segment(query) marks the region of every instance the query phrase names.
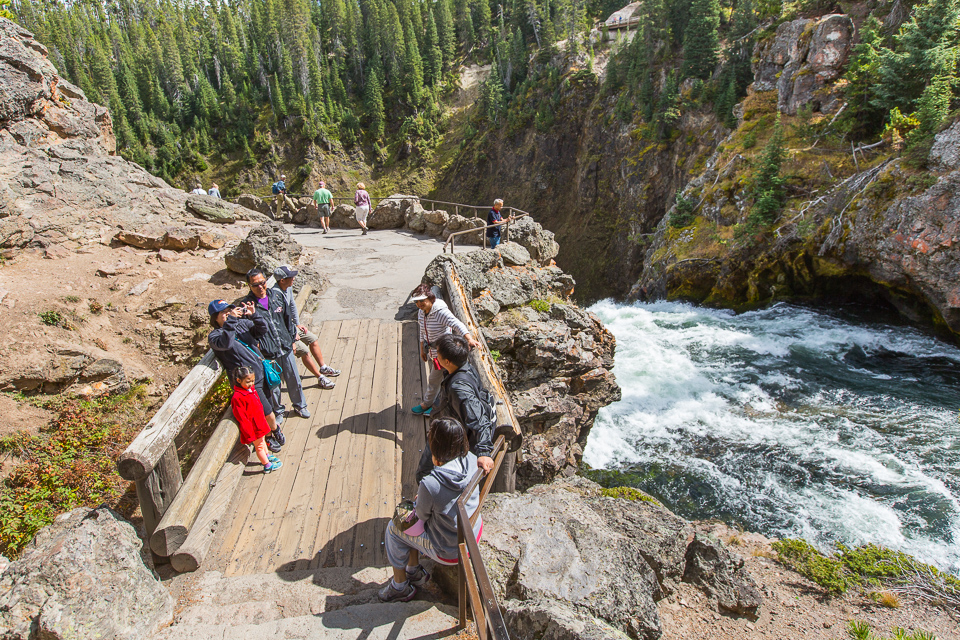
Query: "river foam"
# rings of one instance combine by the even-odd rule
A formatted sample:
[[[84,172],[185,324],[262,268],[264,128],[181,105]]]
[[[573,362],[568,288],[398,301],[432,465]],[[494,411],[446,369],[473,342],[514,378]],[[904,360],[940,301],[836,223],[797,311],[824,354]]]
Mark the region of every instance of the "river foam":
[[[592,468],[616,471],[603,478],[606,483],[632,484],[656,496],[687,518],[720,518],[769,535],[802,537],[827,551],[836,541],[848,544],[877,543],[902,550],[960,575],[960,350],[911,328],[854,320],[785,304],[741,315],[676,303],[622,305],[604,300],[591,308],[618,338],[615,373],[624,393],[620,402],[602,409],[591,432],[584,458]]]

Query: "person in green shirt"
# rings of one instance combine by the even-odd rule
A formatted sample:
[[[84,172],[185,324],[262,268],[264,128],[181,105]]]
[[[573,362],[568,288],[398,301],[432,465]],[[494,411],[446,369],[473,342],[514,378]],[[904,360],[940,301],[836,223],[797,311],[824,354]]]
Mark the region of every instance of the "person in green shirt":
[[[319,188],[315,191],[312,197],[317,206],[319,218],[323,229],[323,235],[329,232],[329,221],[333,204],[332,193],[325,188],[325,182],[321,180],[319,184]]]

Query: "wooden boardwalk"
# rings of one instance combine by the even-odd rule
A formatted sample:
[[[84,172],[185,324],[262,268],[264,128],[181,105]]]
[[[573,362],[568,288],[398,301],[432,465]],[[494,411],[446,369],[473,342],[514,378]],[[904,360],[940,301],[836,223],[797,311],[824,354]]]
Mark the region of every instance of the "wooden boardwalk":
[[[415,489],[414,474],[425,440],[426,419],[412,415],[408,408],[422,397],[423,383],[416,324],[366,319],[324,322],[318,337],[326,362],[342,370],[334,390],[320,390],[311,374],[303,381],[311,419],[290,416],[282,427],[287,441],[279,455],[284,467],[266,476],[252,454],[214,545],[216,555],[206,566],[230,576],[342,566],[386,566],[383,544],[384,530],[400,497],[413,497]],[[284,404],[289,408],[289,399],[284,392]]]

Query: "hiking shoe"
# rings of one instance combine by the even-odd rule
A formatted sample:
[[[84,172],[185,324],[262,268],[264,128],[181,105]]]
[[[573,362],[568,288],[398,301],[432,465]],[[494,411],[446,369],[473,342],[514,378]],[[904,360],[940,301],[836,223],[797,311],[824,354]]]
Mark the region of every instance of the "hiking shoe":
[[[338,377],[341,373],[341,371],[333,368],[327,365],[325,365],[319,369],[320,373],[325,376],[332,377]]]
[[[279,462],[279,458],[273,455],[269,455],[268,457],[268,461],[271,462]]]
[[[268,474],[282,467],[283,465],[282,461],[277,460],[269,463],[271,464],[264,465],[263,473]]]
[[[265,439],[266,441],[268,450],[272,452],[276,453],[281,451],[282,445],[278,443],[272,435],[268,435]]]
[[[431,578],[430,573],[425,570],[422,565],[418,565],[414,573],[410,573],[408,569],[406,574],[408,583],[416,587],[422,587]]]
[[[407,602],[413,599],[416,594],[417,589],[408,581],[406,585],[399,589],[394,587],[394,581],[391,579],[387,585],[377,593],[380,601],[385,602],[392,602],[394,601]]]
[[[323,375],[321,375],[318,380],[318,386],[322,389],[327,389],[327,390],[335,388],[335,383]]]
[[[322,232],[322,234],[327,234],[327,230],[325,228]]]
[[[416,415],[421,415],[425,417],[429,417],[431,415],[433,407],[428,407],[425,409],[423,409],[422,405],[417,405],[410,410]]]
[[[298,414],[302,418],[310,418],[311,416],[310,411],[305,407],[300,408],[293,408],[294,413]]]
[[[272,433],[273,437],[280,446],[284,446],[286,441],[284,434],[279,427]]]
[[[367,235],[367,229],[363,229],[361,235]]]

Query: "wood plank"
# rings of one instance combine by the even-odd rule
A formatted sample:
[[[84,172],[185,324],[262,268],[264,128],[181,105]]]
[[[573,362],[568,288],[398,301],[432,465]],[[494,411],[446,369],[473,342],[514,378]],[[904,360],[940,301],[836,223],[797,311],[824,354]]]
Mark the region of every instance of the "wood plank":
[[[306,514],[310,512],[309,495],[313,488],[309,486],[315,464],[317,422],[321,420],[323,399],[337,392],[339,384],[332,390],[322,390],[315,383],[305,390],[305,400],[312,416],[303,427],[307,432],[303,448],[296,459],[289,455],[282,471],[287,471],[294,478],[289,494],[279,496],[279,501],[283,503],[283,512],[279,527],[274,531],[264,531],[262,540],[274,539],[276,553],[262,556],[255,563],[254,573],[262,573],[272,570],[290,570],[299,557],[297,548],[304,525]],[[338,338],[341,322],[330,322],[321,327],[318,341],[322,351],[325,347],[332,352]]]
[[[373,383],[373,392],[365,439],[356,535],[351,566],[360,567],[380,565],[385,562],[385,554],[382,549],[386,525],[398,500],[396,489],[397,463],[396,459],[397,439],[396,429],[397,419],[397,381],[399,373],[399,323],[384,322],[379,325],[377,357]]]
[[[313,472],[306,480],[310,491],[304,502],[308,505],[303,528],[296,546],[296,570],[305,570],[316,560],[318,531],[325,522],[324,501],[334,449],[347,395],[353,392],[352,382],[356,377],[360,367],[356,354],[361,324],[359,320],[347,320],[342,323],[337,342],[331,350],[334,360],[342,371],[337,384],[322,410],[318,412],[317,419],[313,426],[314,438],[309,449],[305,449],[305,455],[310,455],[313,460]],[[325,358],[330,358],[325,350]]]
[[[366,429],[366,413],[369,409],[372,397],[372,382],[376,361],[377,341],[374,336],[380,321],[365,319],[361,323],[357,357],[360,366],[351,371],[351,392],[345,405],[341,423],[338,430],[324,502],[323,516],[316,543],[321,552],[310,566],[346,566],[351,560],[360,493],[362,441],[356,434]]]
[[[400,491],[403,498],[415,499],[417,489],[415,474],[426,441],[425,434],[427,419],[413,414],[410,409],[422,400],[426,386],[425,365],[420,358],[418,326],[416,322],[407,322],[401,327],[400,363],[401,378],[399,382],[401,407],[398,414],[398,452],[400,471],[398,479],[401,484]]]

